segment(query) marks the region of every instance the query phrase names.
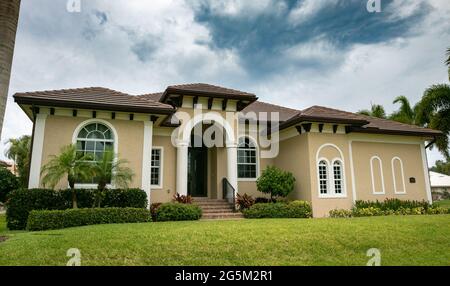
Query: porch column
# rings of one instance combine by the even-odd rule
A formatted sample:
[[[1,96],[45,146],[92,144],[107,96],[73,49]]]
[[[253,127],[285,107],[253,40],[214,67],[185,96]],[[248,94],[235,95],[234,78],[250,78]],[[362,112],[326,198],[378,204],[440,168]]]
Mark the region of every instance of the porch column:
[[[33,128],[34,128],[33,137],[33,143],[32,150],[28,188],[39,188],[40,184],[40,175],[42,162],[42,158],[44,139],[45,125],[47,114],[37,114],[35,120]]]
[[[227,178],[229,182],[233,187],[235,190],[235,195],[236,195],[238,191],[237,174],[237,144],[235,143],[230,143],[226,145],[227,151]]]
[[[180,194],[181,195],[187,195],[188,172],[188,142],[178,142],[177,145],[177,165],[176,170],[177,168],[176,179],[176,192]]]
[[[147,194],[148,207],[150,210],[151,204],[151,158],[152,148],[153,126],[153,121],[149,121],[144,123],[144,134],[143,147],[142,170],[142,188]]]

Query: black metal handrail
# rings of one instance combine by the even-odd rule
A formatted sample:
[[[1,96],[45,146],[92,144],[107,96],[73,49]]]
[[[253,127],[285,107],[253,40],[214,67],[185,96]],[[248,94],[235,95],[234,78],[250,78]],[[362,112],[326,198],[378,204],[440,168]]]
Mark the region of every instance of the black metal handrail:
[[[223,178],[222,181],[222,185],[223,193],[222,191],[223,197],[223,199],[230,200],[231,198],[232,202],[231,200],[233,207],[233,211],[236,211],[236,205],[235,190],[233,186],[230,183],[227,178]],[[230,193],[231,191],[231,195],[230,197]]]

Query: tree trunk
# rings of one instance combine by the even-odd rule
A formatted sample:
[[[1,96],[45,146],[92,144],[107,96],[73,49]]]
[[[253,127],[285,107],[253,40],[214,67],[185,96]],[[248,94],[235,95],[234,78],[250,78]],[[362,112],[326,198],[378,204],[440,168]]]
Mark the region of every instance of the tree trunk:
[[[7,101],[10,78],[13,55],[15,43],[15,40],[18,22],[20,5],[20,0],[1,0],[0,3],[0,135],[1,137],[4,115]]]
[[[73,209],[77,209],[78,208],[77,203],[77,198],[75,186],[75,182],[69,180],[69,186],[71,190],[72,194],[72,205]]]

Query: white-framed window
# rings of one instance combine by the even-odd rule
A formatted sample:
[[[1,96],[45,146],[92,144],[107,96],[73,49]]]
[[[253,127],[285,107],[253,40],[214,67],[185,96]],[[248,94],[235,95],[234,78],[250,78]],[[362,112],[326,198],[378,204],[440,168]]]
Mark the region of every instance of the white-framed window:
[[[385,194],[385,188],[382,161],[378,156],[373,156],[370,160],[371,179],[372,181],[372,193],[378,195]]]
[[[328,162],[325,160],[320,160],[319,164],[318,165],[319,185],[319,191],[321,195],[327,195],[329,190],[328,184],[329,186],[328,179]]]
[[[316,153],[317,175],[318,198],[343,198],[347,197],[346,189],[344,156],[342,151],[337,145],[330,143],[325,143],[318,148]],[[331,150],[335,154],[332,158],[329,154]],[[324,149],[328,152],[323,151]]]
[[[339,160],[335,160],[333,163],[333,178],[334,190],[335,194],[339,194],[339,195],[343,194],[343,179],[342,162]]]
[[[243,180],[255,180],[258,176],[258,151],[255,143],[250,137],[245,136],[239,138],[237,154],[238,179]]]
[[[77,153],[81,155],[89,155],[92,157],[92,161],[95,162],[102,159],[103,155],[106,151],[114,152],[114,148],[115,140],[113,132],[108,126],[102,123],[98,122],[92,122],[82,127],[78,132],[76,139]],[[96,184],[96,178],[89,178],[91,179],[81,182],[77,182],[77,184],[87,186]]]
[[[154,147],[152,148],[151,157],[151,174],[150,178],[151,182],[151,187],[154,188],[162,188],[162,184],[163,164],[163,148],[161,147]]]
[[[391,161],[392,174],[393,178],[394,193],[397,194],[406,194],[406,187],[402,160],[398,157],[393,157]]]

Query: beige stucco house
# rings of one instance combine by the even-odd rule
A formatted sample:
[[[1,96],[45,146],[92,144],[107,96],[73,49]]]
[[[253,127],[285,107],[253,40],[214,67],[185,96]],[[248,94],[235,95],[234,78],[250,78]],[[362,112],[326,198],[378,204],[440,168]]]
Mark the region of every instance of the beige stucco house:
[[[315,218],[325,216],[333,208],[350,208],[356,200],[381,200],[388,198],[431,201],[425,142],[433,140],[440,132],[432,130],[319,106],[298,110],[260,102],[254,94],[206,84],[168,86],[164,92],[134,96],[104,88],[87,88],[18,93],[14,95],[15,101],[34,123],[30,180],[29,188],[41,187],[40,170],[49,160],[49,156],[58,154],[61,146],[76,143],[79,151],[100,156],[109,147],[121,158],[127,159],[135,174],[131,187],[139,187],[146,191],[150,202],[168,202],[177,193],[213,199],[231,198],[235,192],[256,197],[263,196],[256,188],[256,179],[267,166],[274,165],[293,173],[296,179],[295,189],[290,198],[311,201]],[[95,187],[94,181],[77,183],[78,188]],[[62,181],[58,187],[67,188],[67,181]]]

